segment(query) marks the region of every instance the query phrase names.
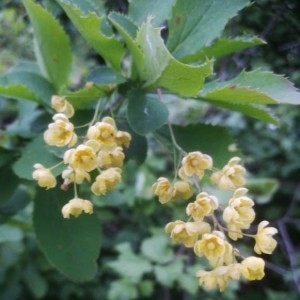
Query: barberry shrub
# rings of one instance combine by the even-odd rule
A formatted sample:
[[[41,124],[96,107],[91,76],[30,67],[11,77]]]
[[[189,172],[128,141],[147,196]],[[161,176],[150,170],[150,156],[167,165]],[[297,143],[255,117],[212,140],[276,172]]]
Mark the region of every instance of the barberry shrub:
[[[249,174],[241,163],[243,156],[237,148],[234,140],[223,126],[208,124],[208,114],[221,110],[233,111],[278,126],[280,121],[270,112],[270,105],[300,105],[300,94],[289,80],[283,76],[259,69],[243,71],[232,78],[221,80],[213,68],[219,58],[244,49],[265,44],[259,37],[223,37],[223,31],[227,23],[251,2],[244,0],[231,1],[211,0],[178,0],[158,1],[130,0],[127,14],[107,10],[103,1],[56,0],[57,8],[65,14],[78,33],[101,59],[100,65],[81,73],[72,51],[72,42],[69,36],[70,28],[65,28],[53,13],[32,0],[22,0],[32,26],[36,62],[22,62],[1,76],[0,95],[6,99],[16,99],[20,109],[17,121],[21,127],[19,131],[11,125],[3,130],[1,146],[1,178],[8,178],[0,182],[3,189],[7,181],[13,182],[16,190],[6,189],[4,202],[10,202],[17,192],[21,210],[33,198],[33,225],[40,247],[52,265],[73,281],[86,281],[94,278],[98,267],[96,263],[101,247],[102,208],[105,202],[124,193],[127,201],[120,201],[120,205],[138,205],[134,194],[127,193],[129,181],[138,187],[139,169],[147,165],[147,157],[163,156],[169,163],[163,168],[156,167],[152,180],[144,184],[152,193],[151,201],[155,207],[165,206],[167,211],[171,209],[176,217],[165,222],[165,235],[169,236],[175,247],[191,248],[194,261],[206,261],[193,274],[201,286],[208,289],[217,288],[223,292],[231,281],[246,280],[261,280],[265,275],[265,261],[261,254],[272,254],[277,245],[276,238],[277,228],[269,226],[269,221],[256,219],[255,202],[247,188]],[[160,283],[169,284],[161,278],[163,267],[152,262],[165,264],[169,262],[150,255],[150,262],[140,261],[134,284],[146,273],[153,271]],[[107,265],[122,275],[124,271],[116,261]],[[16,132],[23,142],[13,147]],[[190,116],[188,108],[192,105],[197,116]],[[142,248],[146,257],[150,254],[143,243]],[[5,219],[9,221],[16,213],[16,209]],[[170,214],[160,210],[165,221]],[[247,245],[255,251],[243,253]],[[126,165],[133,162],[135,167],[126,169]],[[120,246],[119,253],[126,253],[125,248]],[[182,275],[186,270],[182,265]]]

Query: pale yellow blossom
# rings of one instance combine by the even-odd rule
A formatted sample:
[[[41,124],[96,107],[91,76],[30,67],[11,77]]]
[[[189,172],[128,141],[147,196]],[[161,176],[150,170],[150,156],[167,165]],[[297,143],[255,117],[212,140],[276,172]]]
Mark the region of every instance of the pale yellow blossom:
[[[193,193],[192,188],[190,183],[186,181],[183,181],[179,180],[174,183],[175,194],[175,198],[180,197],[178,198],[182,198],[186,200],[190,198],[191,197]]]
[[[192,216],[194,220],[202,220],[205,216],[209,216],[213,214],[214,212],[218,207],[218,200],[215,196],[209,195],[209,194],[205,192],[201,192],[196,196],[196,200],[193,202],[188,204],[186,208],[186,212],[188,216]]]
[[[37,163],[33,165],[35,169],[33,173],[32,174],[33,179],[36,180],[37,180],[38,184],[40,187],[44,187],[47,189],[52,188],[56,186],[57,182],[55,177],[49,169],[45,168],[42,164]]]
[[[55,114],[53,117],[54,123],[50,123],[47,130],[45,131],[44,135],[44,139],[47,144],[52,146],[63,147],[69,145],[67,146],[72,146],[76,144],[77,142],[77,136],[74,131],[74,126],[64,114],[58,113],[60,114]]]
[[[125,146],[127,149],[129,146],[132,138],[130,134],[130,133],[123,131],[117,131],[116,136],[116,141],[117,145],[121,146]]]
[[[194,175],[198,176],[201,179],[204,175],[204,171],[207,169],[211,169],[213,164],[212,158],[209,155],[203,154],[199,151],[194,151],[196,152],[191,152],[186,155],[182,160],[181,165],[182,165],[178,173],[181,178],[185,180]]]
[[[159,202],[163,204],[164,204],[170,201],[174,196],[174,189],[170,182],[167,178],[163,177],[159,177],[156,182],[152,185],[152,189],[153,193],[159,197]]]
[[[190,248],[193,247],[198,238],[205,233],[210,232],[211,229],[209,224],[205,222],[200,221],[194,222],[184,222],[180,220],[176,220],[178,221],[168,223],[165,228],[166,232],[171,235],[170,236],[174,243],[183,243],[185,246]]]
[[[265,275],[264,270],[265,264],[264,259],[252,256],[250,257],[248,257],[241,262],[242,269],[241,267],[241,272],[244,278],[251,281],[252,280],[261,280],[264,276]]]
[[[70,218],[70,215],[74,215],[72,216],[77,217],[84,212],[90,214],[94,213],[93,212],[93,204],[88,200],[86,200],[78,198],[75,198],[71,200],[66,204],[64,205],[62,209],[62,213],[64,218]]]
[[[87,137],[88,139],[92,139],[98,141],[101,145],[102,146],[112,146],[116,145],[116,137],[117,131],[114,125],[108,120],[112,119],[110,118],[105,121],[98,122],[94,125],[90,127],[89,128],[87,132]]]
[[[121,182],[121,169],[119,168],[111,168],[101,172],[101,174],[97,176],[95,181],[92,185],[91,188],[92,192],[96,195],[105,195],[107,191],[107,190],[111,190],[115,189],[116,185]]]
[[[246,170],[243,166],[239,165],[239,163],[241,159],[238,157],[234,157],[229,160],[229,161],[227,165],[225,165],[221,171],[214,172],[211,176],[211,180],[214,184],[218,185],[219,189],[223,190],[230,189],[235,189],[244,185],[245,183],[245,176]]]
[[[63,97],[55,95],[51,97],[51,104],[52,106],[57,112],[65,114],[68,118],[71,118],[74,114],[74,109],[72,105]]]
[[[84,180],[90,181],[90,174],[84,170],[82,169],[74,169],[68,166],[67,169],[63,170],[62,174],[62,178],[65,179],[65,184],[68,184],[74,182],[77,184],[81,184]]]
[[[255,235],[255,239],[256,243],[254,249],[254,250],[257,254],[261,254],[263,253],[268,254],[272,254],[277,245],[277,242],[272,236],[278,232],[277,228],[271,227],[265,227],[270,223],[267,221],[263,221],[259,223],[258,228],[257,234]]]
[[[98,164],[100,168],[105,167],[105,168],[116,167],[121,167],[125,158],[125,155],[121,147],[116,147],[109,150],[100,150],[97,157],[98,161]]]
[[[89,172],[93,170],[97,167],[97,157],[96,153],[92,147],[85,145],[81,144],[76,148],[67,150],[64,154],[64,162],[65,164],[69,164],[70,167],[74,169],[81,169],[85,171]]]

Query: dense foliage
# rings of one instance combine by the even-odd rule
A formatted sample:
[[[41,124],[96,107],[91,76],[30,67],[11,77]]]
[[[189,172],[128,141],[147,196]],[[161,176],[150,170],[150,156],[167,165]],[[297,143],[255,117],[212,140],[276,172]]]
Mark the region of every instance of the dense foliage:
[[[0,117],[0,266],[0,299],[86,299],[197,299],[201,297],[213,299],[260,298],[268,299],[297,298],[300,292],[298,259],[299,209],[299,112],[295,108],[300,102],[300,93],[284,76],[273,73],[286,74],[299,87],[299,5],[296,1],[257,1],[249,7],[247,1],[150,1],[95,1],[65,0],[49,1],[16,0],[0,3],[1,40]],[[172,243],[164,228],[167,223],[185,218],[186,202],[182,200],[161,205],[153,193],[152,186],[160,176],[174,177],[174,165],[179,163],[180,147],[188,152],[197,150],[212,156],[216,167],[221,169],[232,156],[241,155],[247,169],[247,187],[255,203],[256,225],[262,220],[267,220],[280,231],[276,238],[279,246],[271,256],[262,255],[266,262],[266,275],[262,281],[232,281],[223,293],[203,289],[195,276],[197,270],[207,268],[206,262],[194,255],[191,249]],[[62,164],[53,171],[60,184],[56,188],[48,190],[38,187],[32,176],[34,164],[39,163],[50,167],[61,161],[68,147],[58,148],[46,144],[43,135],[54,114],[51,102],[52,95],[61,95],[73,105],[75,112],[72,122],[76,127],[109,116],[114,117],[118,131],[129,132],[132,138],[129,149],[124,146],[125,161],[121,181],[116,189],[100,196],[92,195],[87,184],[80,186],[80,195],[94,203],[94,214],[81,214],[78,218],[63,219],[61,209],[74,195],[71,187],[66,191],[60,189]],[[237,244],[242,252],[251,253],[253,246],[250,239]],[[212,189],[224,204],[229,195]],[[78,128],[78,137],[85,135],[85,128]],[[208,190],[208,180],[204,179],[203,184]]]

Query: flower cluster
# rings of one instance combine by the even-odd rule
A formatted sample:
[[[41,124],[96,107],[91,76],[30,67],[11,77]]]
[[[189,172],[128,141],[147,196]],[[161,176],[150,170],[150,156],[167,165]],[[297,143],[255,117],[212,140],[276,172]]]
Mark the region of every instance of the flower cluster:
[[[255,256],[243,257],[237,248],[232,245],[232,241],[236,241],[245,237],[253,238],[255,242],[254,249],[255,254],[271,254],[276,247],[277,243],[273,236],[278,230],[273,227],[268,227],[269,221],[259,222],[257,234],[249,234],[248,230],[255,218],[254,201],[246,195],[248,191],[244,186],[246,182],[245,178],[246,170],[240,163],[241,159],[234,156],[221,170],[214,170],[213,165],[213,160],[209,155],[196,151],[184,155],[178,170],[178,175],[181,180],[171,183],[167,178],[161,177],[152,186],[153,193],[158,196],[160,202],[164,204],[177,198],[190,199],[186,207],[187,221],[177,220],[166,225],[165,229],[174,243],[181,243],[188,248],[192,248],[196,256],[206,258],[212,270],[200,270],[195,274],[199,279],[199,284],[208,289],[217,288],[222,292],[231,280],[238,280],[242,278],[249,280],[258,280],[263,279],[265,263],[262,258]],[[232,197],[228,200],[226,207],[221,206],[217,197],[199,189],[199,181],[205,176],[207,172],[211,173],[210,177],[211,183],[221,190],[229,190],[233,191]],[[198,191],[193,199],[193,189]]]
[[[92,181],[91,171],[97,170],[98,174],[91,184],[91,191],[96,195],[105,195],[107,191],[115,189],[116,185],[121,182],[121,173],[125,155],[123,151],[123,147],[129,147],[131,136],[128,132],[118,130],[115,123],[114,119],[110,117],[105,117],[101,120],[88,125],[88,129],[85,136],[80,140],[76,133],[74,125],[69,120],[74,114],[74,108],[65,98],[57,96],[53,96],[51,102],[53,109],[57,112],[53,117],[54,122],[49,124],[47,129],[44,134],[45,143],[51,146],[62,147],[70,147],[64,153],[62,162],[66,167],[61,174],[63,181],[61,188],[65,191],[69,184],[74,184],[75,195],[74,199],[70,200],[62,209],[63,218],[69,218],[71,214],[76,217],[83,212],[91,214],[93,211],[93,205],[91,201],[82,199],[77,196],[77,190],[76,185]],[[47,168],[37,162],[34,166],[33,179],[37,180],[39,186],[49,189],[54,187],[58,184],[56,178],[53,174],[52,169],[56,167]]]

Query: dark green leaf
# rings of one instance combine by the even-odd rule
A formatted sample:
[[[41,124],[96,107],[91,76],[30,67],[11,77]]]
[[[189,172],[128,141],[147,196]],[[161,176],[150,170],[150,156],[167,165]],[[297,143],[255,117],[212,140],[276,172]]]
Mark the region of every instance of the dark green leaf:
[[[61,213],[61,210],[64,204],[73,197],[70,193],[63,192],[57,189],[46,191],[39,188],[34,201],[35,204],[33,218],[36,235],[41,247],[49,261],[59,270],[72,280],[79,282],[90,280],[94,277],[97,269],[97,259],[100,251],[101,235],[99,223],[95,214],[89,215],[85,214],[81,215],[77,218],[64,219]]]
[[[23,2],[29,15],[32,26],[33,26],[36,44],[35,45],[36,55],[42,70],[55,87],[57,92],[67,84],[71,66],[72,57],[70,43],[68,37],[59,23],[49,12],[31,0],[23,0]]]
[[[168,111],[165,105],[159,100],[158,96],[148,94],[144,94],[141,90],[132,90],[128,95],[128,121],[133,130],[140,135],[144,135],[153,131],[159,128],[164,124],[165,124],[168,117]]]
[[[177,0],[172,14],[172,18],[169,22],[169,36],[167,44],[169,51],[178,59],[183,59],[184,57],[192,55],[198,52],[203,48],[211,44],[213,40],[214,40],[220,36],[227,22],[238,13],[237,12],[247,5],[250,2],[246,0],[234,0],[236,1],[226,0],[222,1],[216,0],[188,0]]]

